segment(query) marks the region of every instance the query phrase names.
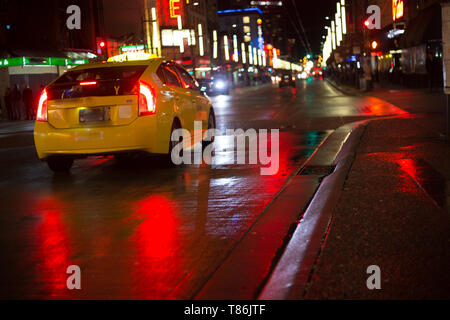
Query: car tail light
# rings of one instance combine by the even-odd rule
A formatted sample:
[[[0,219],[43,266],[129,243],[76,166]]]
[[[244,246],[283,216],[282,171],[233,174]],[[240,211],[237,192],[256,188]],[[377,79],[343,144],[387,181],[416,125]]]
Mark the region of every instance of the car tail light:
[[[36,117],[37,121],[41,121],[44,122],[48,121],[48,96],[46,90],[44,90],[41,94],[39,100],[37,112],[37,116]]]
[[[156,99],[152,87],[142,82],[139,82],[139,116],[142,116],[154,114],[156,111]]]
[[[93,86],[97,85],[97,81],[87,81],[85,82],[80,82],[79,85],[82,86]]]

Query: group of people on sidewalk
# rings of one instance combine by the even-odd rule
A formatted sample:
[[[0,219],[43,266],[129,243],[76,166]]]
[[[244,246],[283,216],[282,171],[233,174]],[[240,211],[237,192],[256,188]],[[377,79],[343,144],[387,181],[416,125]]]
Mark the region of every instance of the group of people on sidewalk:
[[[9,120],[34,120],[36,113],[36,103],[35,103],[32,89],[28,85],[24,85],[22,91],[20,90],[18,85],[16,84],[11,88],[6,88],[4,94],[3,98],[6,111],[6,118]]]

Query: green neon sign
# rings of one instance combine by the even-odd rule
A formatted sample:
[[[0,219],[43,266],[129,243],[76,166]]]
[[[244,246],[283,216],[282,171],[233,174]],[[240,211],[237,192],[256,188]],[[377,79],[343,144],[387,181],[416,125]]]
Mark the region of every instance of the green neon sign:
[[[146,51],[147,49],[147,45],[141,44],[140,45],[136,45],[124,46],[120,47],[119,50],[120,54],[126,53],[129,52]]]
[[[89,59],[71,59],[65,58],[43,57],[17,57],[13,58],[8,58],[0,59],[0,67],[26,66],[73,66],[85,64],[89,63]]]

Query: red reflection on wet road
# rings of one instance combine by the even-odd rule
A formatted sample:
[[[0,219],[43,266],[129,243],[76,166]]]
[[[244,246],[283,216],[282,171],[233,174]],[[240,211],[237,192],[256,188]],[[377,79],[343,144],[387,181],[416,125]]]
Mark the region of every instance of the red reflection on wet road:
[[[383,116],[392,114],[393,115],[402,116],[409,115],[409,113],[403,110],[392,105],[387,104],[386,102],[375,98],[368,97],[364,100],[370,103],[365,105],[360,109],[360,114],[367,116]]]
[[[48,298],[68,298],[69,294],[66,284],[67,276],[66,271],[68,266],[72,264],[70,260],[70,242],[68,237],[67,228],[62,218],[61,204],[56,200],[52,198],[45,198],[39,200],[34,209],[39,212],[42,219],[41,223],[37,227],[35,240],[37,244],[37,258],[38,262],[37,269],[39,282],[43,282],[44,289]]]
[[[134,286],[132,290],[139,298],[148,299],[164,298],[160,295],[163,293],[170,295],[171,280],[161,281],[161,278],[170,278],[170,274],[177,273],[172,269],[182,265],[180,251],[176,252],[179,248],[177,233],[179,226],[176,216],[174,202],[161,195],[153,195],[136,205],[136,212],[130,217],[128,222],[139,222],[135,234],[130,238],[131,246],[135,251],[133,270]],[[167,271],[172,268],[171,272]]]
[[[162,260],[172,255],[174,249],[172,245],[175,240],[175,232],[177,225],[175,220],[173,207],[172,203],[162,196],[153,195],[137,205],[137,213],[130,219],[142,220],[135,235],[136,248],[139,252],[140,257]]]

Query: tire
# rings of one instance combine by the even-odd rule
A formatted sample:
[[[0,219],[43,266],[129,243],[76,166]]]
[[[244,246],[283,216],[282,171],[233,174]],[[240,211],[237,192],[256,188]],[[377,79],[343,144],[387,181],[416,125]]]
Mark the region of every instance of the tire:
[[[123,165],[127,165],[132,159],[131,155],[127,153],[122,153],[118,154],[115,154],[114,157],[115,160],[118,164]]]
[[[50,169],[51,170],[56,173],[58,173],[69,172],[73,164],[74,160],[73,158],[65,157],[52,157],[47,160],[47,164]]]
[[[208,130],[211,129],[216,129],[216,122],[215,115],[213,109],[211,109],[209,114],[208,121]],[[204,148],[214,142],[215,138],[213,135],[210,140],[209,138],[210,141],[203,140],[202,143],[203,148]]]
[[[181,123],[180,123],[178,119],[175,119],[173,122],[170,134],[169,141],[169,151],[167,155],[166,154],[166,158],[165,162],[171,167],[175,167],[176,166],[173,162],[171,156],[173,148],[177,145],[177,144],[182,143],[183,140],[179,141],[180,142],[172,141],[171,137],[173,132],[178,129],[182,129]],[[180,155],[181,156],[183,156],[183,150],[181,150]]]

